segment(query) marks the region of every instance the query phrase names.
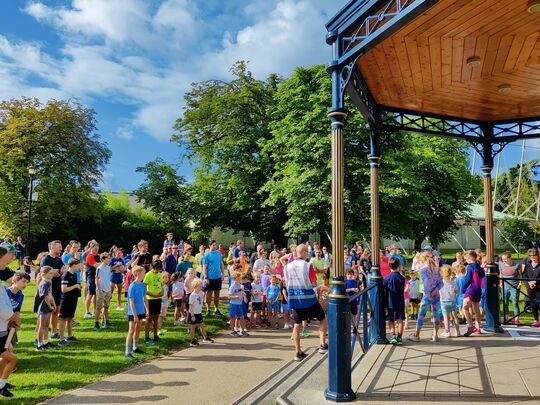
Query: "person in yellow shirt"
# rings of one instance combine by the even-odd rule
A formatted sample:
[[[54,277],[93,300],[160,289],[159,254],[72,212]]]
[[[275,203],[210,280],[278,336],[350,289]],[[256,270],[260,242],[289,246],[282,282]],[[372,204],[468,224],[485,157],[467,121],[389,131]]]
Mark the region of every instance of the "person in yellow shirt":
[[[315,256],[309,260],[313,266],[315,270],[317,279],[317,284],[319,285],[323,284],[323,275],[326,275],[328,265],[327,262],[322,254],[322,251],[317,247],[315,251]]]
[[[158,326],[159,316],[161,312],[161,301],[163,294],[163,274],[161,273],[163,265],[161,260],[154,260],[151,265],[151,270],[145,276],[143,281],[147,288],[147,295],[149,316],[145,324],[145,344],[149,346],[159,342],[158,331]],[[153,340],[151,340],[149,336],[151,322],[153,325]]]

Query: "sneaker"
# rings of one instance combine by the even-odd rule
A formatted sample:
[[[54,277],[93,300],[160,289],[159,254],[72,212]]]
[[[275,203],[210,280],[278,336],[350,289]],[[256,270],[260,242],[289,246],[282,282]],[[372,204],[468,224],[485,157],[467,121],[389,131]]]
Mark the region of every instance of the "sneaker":
[[[214,311],[213,315],[216,316],[222,317],[224,315],[218,310],[216,311]]]
[[[306,338],[310,336],[310,335],[308,331],[304,329],[303,331],[302,329],[301,335],[302,337]]]
[[[125,353],[124,358],[125,358],[132,361],[136,360],[136,358],[130,353],[126,354]]]
[[[393,345],[397,345],[397,337],[395,334],[390,341],[391,344]]]
[[[536,327],[540,327],[540,322],[538,321],[533,321],[531,325],[531,326]]]
[[[514,323],[516,326],[520,326],[521,325],[521,321],[520,323],[519,318],[516,318],[514,321]]]
[[[459,332],[461,331],[456,330],[454,336],[455,337],[460,337],[464,336]]]
[[[106,329],[111,329],[112,327],[112,326],[109,320],[106,320],[104,323],[103,327]]]
[[[207,336],[203,338],[203,342],[208,343],[214,343],[214,340]]]
[[[197,340],[193,339],[192,341],[191,339],[190,346],[191,347],[195,347],[199,346],[199,342],[198,344]]]
[[[274,325],[275,329],[279,329],[279,323],[277,322],[276,321]]]
[[[83,317],[84,319],[88,319],[93,317],[93,316],[92,314],[88,312],[89,313],[86,313]]]
[[[302,351],[300,352],[295,354],[294,360],[297,361],[301,361],[306,357],[308,356],[303,352]]]
[[[0,396],[9,398],[13,397],[13,394],[8,390],[7,386],[5,386],[1,389],[0,390]]]
[[[73,336],[69,336],[68,338],[67,336],[65,340],[68,342],[77,342],[80,340],[78,339],[77,338]]]
[[[475,331],[475,327],[471,327],[473,326],[469,327],[468,327],[466,332],[463,335],[463,336],[468,337]]]
[[[44,345],[42,346],[46,349],[48,349],[52,348],[52,344],[49,342],[48,342]]]
[[[446,331],[442,333],[441,332],[441,337],[446,337],[444,338],[451,337],[451,335],[450,331]]]
[[[241,336],[246,337],[250,336],[247,331],[248,330],[244,330],[241,332]]]
[[[133,353],[142,354],[144,354],[147,353],[138,347],[135,349],[133,349]]]
[[[69,343],[65,340],[61,340],[58,342],[58,346],[60,347],[64,347],[69,345]]]
[[[155,343],[159,343],[160,340],[158,336],[154,336],[153,341]]]
[[[154,342],[151,340],[153,339],[147,338],[146,337],[144,341],[145,345],[150,346],[154,345]]]
[[[37,347],[39,346],[39,340],[38,339],[34,339],[34,346]]]
[[[8,382],[6,382],[5,387],[7,387],[9,389],[15,388],[16,386],[12,384],[11,384]]]
[[[320,354],[324,354],[328,352],[328,344],[324,343],[326,344],[321,344],[318,349],[318,351]]]
[[[42,352],[47,350],[44,347],[40,345],[41,346],[37,346],[35,349],[36,352]]]
[[[59,339],[60,336],[58,332],[50,335],[50,339]]]
[[[402,337],[400,336],[398,336],[397,339],[397,345],[401,345],[399,346],[403,345]]]
[[[439,339],[438,335],[433,335],[432,337],[432,341],[434,342],[438,342],[439,340]]]
[[[210,312],[208,309],[205,313],[205,317],[206,317],[210,316]]]
[[[100,325],[96,323],[94,327],[93,326],[93,330],[98,332],[102,330],[101,329]]]
[[[240,335],[238,332],[233,330],[230,334],[230,336],[235,337],[239,337]]]
[[[420,337],[415,335],[416,334],[412,333],[408,336],[408,340],[416,342],[420,341]]]
[[[125,309],[121,306],[117,306],[116,310],[118,311],[122,311]]]
[[[477,328],[475,328],[473,332],[475,335],[480,335],[482,334],[481,329]]]

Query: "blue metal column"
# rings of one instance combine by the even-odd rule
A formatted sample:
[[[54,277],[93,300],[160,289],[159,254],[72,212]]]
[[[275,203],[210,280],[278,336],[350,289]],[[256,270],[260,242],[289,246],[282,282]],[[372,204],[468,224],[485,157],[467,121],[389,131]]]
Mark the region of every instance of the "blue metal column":
[[[498,267],[494,260],[495,251],[494,246],[493,211],[492,203],[491,174],[493,167],[493,161],[492,138],[492,127],[485,127],[483,130],[486,140],[482,149],[483,165],[481,169],[484,177],[484,198],[485,220],[486,247],[487,263],[485,286],[486,301],[485,310],[486,323],[484,329],[489,332],[504,332],[500,324],[499,311],[499,286]]]
[[[379,193],[378,172],[380,164],[380,141],[375,122],[370,122],[370,155],[367,157],[370,164],[370,184],[371,206],[371,236],[372,258],[372,267],[371,271],[370,284],[377,284],[376,294],[372,302],[375,319],[375,323],[377,330],[377,344],[385,344],[389,343],[386,337],[386,330],[385,307],[383,279],[380,270],[380,225],[379,202]]]

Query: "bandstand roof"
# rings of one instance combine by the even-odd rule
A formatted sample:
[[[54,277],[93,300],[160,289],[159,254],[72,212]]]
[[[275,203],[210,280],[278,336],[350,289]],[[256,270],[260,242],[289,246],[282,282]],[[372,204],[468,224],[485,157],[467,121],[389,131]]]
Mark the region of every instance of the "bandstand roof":
[[[328,31],[327,42],[334,45],[334,59],[329,66],[329,71],[339,70],[342,84],[367,119],[379,114],[383,123],[392,112],[393,129],[403,129],[405,117],[396,119],[396,114],[409,113],[413,121],[418,117],[448,118],[444,128],[425,128],[427,133],[455,133],[471,141],[485,133],[485,123],[489,123],[494,137],[499,136],[505,142],[540,135],[540,1],[530,0],[354,0],[346,4],[326,25]],[[537,3],[539,12],[530,12],[529,8]],[[452,127],[457,123],[466,127],[459,129]],[[425,127],[425,123],[417,123],[417,127]],[[428,127],[436,124],[433,120]]]

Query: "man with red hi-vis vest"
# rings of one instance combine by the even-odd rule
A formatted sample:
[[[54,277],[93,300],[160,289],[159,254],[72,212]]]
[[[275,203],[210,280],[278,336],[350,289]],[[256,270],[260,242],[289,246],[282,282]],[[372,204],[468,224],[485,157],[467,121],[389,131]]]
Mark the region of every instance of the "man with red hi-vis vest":
[[[316,273],[314,268],[309,262],[309,251],[308,246],[304,244],[300,244],[296,249],[296,259],[286,265],[284,271],[284,277],[287,290],[288,300],[288,304],[293,313],[294,325],[293,334],[295,346],[295,361],[302,361],[307,355],[301,350],[300,343],[300,331],[302,322],[307,320],[316,319],[320,321],[319,330],[320,340],[319,353],[324,354],[329,350],[326,341],[327,324],[324,311],[318,301],[314,289],[317,285]]]

